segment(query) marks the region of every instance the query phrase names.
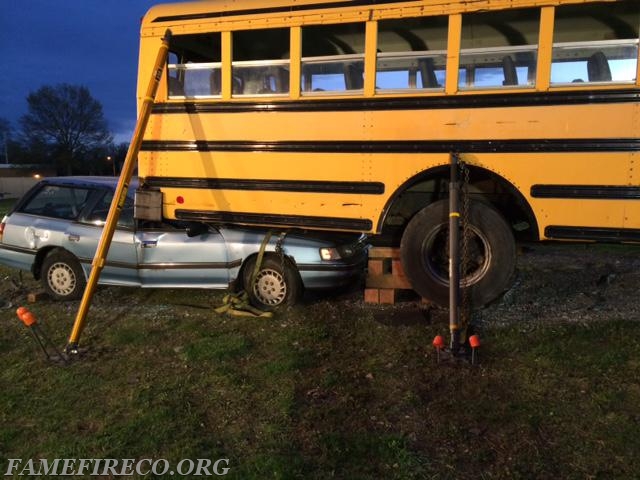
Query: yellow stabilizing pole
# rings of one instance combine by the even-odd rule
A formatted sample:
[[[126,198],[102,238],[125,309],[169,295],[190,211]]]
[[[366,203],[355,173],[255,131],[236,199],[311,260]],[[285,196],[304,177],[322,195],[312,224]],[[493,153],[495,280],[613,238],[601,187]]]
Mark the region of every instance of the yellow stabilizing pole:
[[[162,40],[162,44],[159,50],[148,87],[141,106],[137,122],[107,217],[102,233],[92,264],[92,268],[65,351],[68,354],[77,353],[79,338],[84,327],[86,318],[97,284],[100,274],[103,269],[119,216],[125,202],[129,185],[151,112],[161,77],[167,60],[169,45],[171,37],[171,31],[167,30]]]

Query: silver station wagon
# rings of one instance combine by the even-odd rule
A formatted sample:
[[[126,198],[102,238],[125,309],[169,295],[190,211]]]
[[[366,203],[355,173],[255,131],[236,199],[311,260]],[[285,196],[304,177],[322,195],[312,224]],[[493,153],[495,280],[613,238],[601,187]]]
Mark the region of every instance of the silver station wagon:
[[[40,181],[18,201],[0,225],[0,264],[31,272],[36,279],[40,279],[46,292],[55,299],[66,300],[77,299],[82,295],[118,179],[112,177],[54,177]],[[173,221],[153,222],[134,219],[133,193],[138,185],[134,179],[120,217],[99,283],[107,285],[150,287],[227,289],[249,286],[259,250],[267,231],[262,230]],[[297,302],[305,288],[320,289],[341,287],[359,277],[366,262],[367,248],[364,236],[339,234],[323,235],[315,233],[273,231],[252,289],[247,287],[250,300],[256,306],[269,309]]]

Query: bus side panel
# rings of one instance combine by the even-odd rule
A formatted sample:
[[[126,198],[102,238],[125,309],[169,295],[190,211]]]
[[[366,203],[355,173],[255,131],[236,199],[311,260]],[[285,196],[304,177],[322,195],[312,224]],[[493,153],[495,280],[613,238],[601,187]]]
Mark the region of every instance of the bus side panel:
[[[449,151],[460,151],[467,162],[496,173],[518,188],[535,213],[542,235],[548,225],[617,227],[633,223],[640,216],[625,213],[624,201],[616,197],[615,186],[636,185],[629,177],[635,157],[633,151],[618,151],[618,141],[629,141],[622,149],[633,150],[638,128],[629,118],[635,118],[636,104],[602,104],[438,109],[345,111],[290,111],[229,113],[221,112],[197,114],[174,113],[154,114],[149,124],[139,162],[140,177],[157,177],[238,180],[254,180],[252,187],[191,190],[187,196],[184,189],[165,189],[166,214],[173,217],[176,208],[202,211],[207,210],[367,219],[376,225],[389,199],[408,180],[435,167],[447,164]],[[307,181],[316,183],[304,191],[284,185],[289,181]],[[607,187],[593,198],[584,198],[583,192],[588,186]],[[341,182],[354,190],[337,192],[323,183]],[[263,179],[283,185],[264,190],[259,183]],[[362,193],[371,183],[382,185],[382,191]],[[570,187],[581,186],[577,194]],[[542,196],[531,193],[536,189],[542,192]]]

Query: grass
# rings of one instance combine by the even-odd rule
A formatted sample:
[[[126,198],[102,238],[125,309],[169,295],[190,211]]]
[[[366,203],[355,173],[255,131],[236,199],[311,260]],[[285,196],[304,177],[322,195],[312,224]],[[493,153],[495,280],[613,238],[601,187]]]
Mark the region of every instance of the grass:
[[[640,412],[640,321],[617,318],[589,324],[567,322],[484,324],[480,366],[443,362],[437,365],[430,344],[435,333],[446,334],[446,315],[439,314],[398,322],[391,309],[363,305],[357,296],[314,300],[269,319],[219,317],[210,309],[221,300],[221,294],[195,290],[146,290],[101,288],[95,298],[81,343],[88,351],[82,359],[64,368],[45,362],[26,329],[16,319],[13,307],[0,311],[0,471],[5,474],[7,458],[146,458],[170,460],[229,458],[229,479],[459,479],[468,478],[491,479],[627,479],[640,477]],[[78,304],[61,304],[44,300],[32,306],[57,346],[64,347]],[[24,297],[3,286],[4,300],[20,303]],[[0,268],[1,276],[16,274]]]
[[[3,216],[7,214],[17,200],[18,199],[12,198],[8,198],[10,199],[0,199],[0,220],[1,220]]]

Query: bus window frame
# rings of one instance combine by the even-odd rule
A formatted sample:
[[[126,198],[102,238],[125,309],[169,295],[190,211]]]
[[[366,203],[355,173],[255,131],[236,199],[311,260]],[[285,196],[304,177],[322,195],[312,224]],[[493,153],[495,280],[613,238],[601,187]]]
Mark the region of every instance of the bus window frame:
[[[236,71],[237,68],[243,68],[258,69],[262,68],[269,69],[283,68],[286,72],[287,84],[290,76],[290,59],[273,59],[271,60],[258,60],[236,61],[232,61],[231,65],[232,75],[234,79],[238,78]],[[244,87],[241,93],[232,92],[232,98],[265,97],[289,98],[290,94],[290,88],[287,88],[287,92],[278,92],[262,93],[256,92],[244,93]]]
[[[364,94],[364,88],[350,89],[348,87],[346,79],[347,74],[345,70],[349,66],[348,63],[353,63],[360,62],[362,65],[363,76],[366,75],[365,67],[366,63],[366,51],[363,53],[347,54],[305,57],[301,57],[300,68],[301,75],[299,80],[301,88],[300,93],[303,97],[331,95],[347,95],[351,96]],[[305,71],[306,67],[314,65],[335,64],[339,64],[344,63],[342,70],[345,78],[345,85],[344,89],[330,90],[307,90],[304,85],[310,80],[305,77]],[[340,76],[340,73],[335,74]]]
[[[427,93],[444,92],[446,81],[447,50],[424,50],[422,51],[383,52],[376,52],[376,92],[381,94],[390,93],[405,93],[409,92],[414,93]],[[379,68],[379,61],[384,60],[390,61],[397,60],[403,60],[405,59],[414,59],[419,64],[420,60],[437,59],[444,59],[443,65],[444,69],[438,69],[435,71],[442,71],[444,75],[443,82],[436,87],[426,87],[417,85],[417,78],[414,86],[390,88],[378,87],[378,74],[385,71]],[[407,70],[408,75],[416,75],[416,78],[420,73],[419,65],[415,70]]]
[[[493,56],[510,56],[513,54],[534,54],[534,60],[528,67],[534,67],[537,71],[539,59],[539,44],[528,44],[524,45],[476,48],[460,49],[457,53],[459,68],[459,73],[458,90],[462,92],[468,91],[491,90],[504,90],[517,89],[536,90],[536,76],[527,75],[527,83],[523,84],[507,85],[493,85],[489,86],[481,85],[469,84],[469,78],[473,81],[475,77],[473,74],[476,68],[484,66],[474,64],[472,69],[467,68],[467,64],[464,61],[464,55],[475,55],[490,54]],[[502,63],[496,63],[491,65],[498,69],[502,68]],[[461,71],[464,71],[465,84],[462,83]],[[516,70],[518,66],[516,63]],[[469,74],[470,70],[472,74]]]
[[[640,39],[616,39],[612,40],[587,41],[571,42],[560,42],[551,44],[552,52],[549,80],[550,84],[550,88],[582,87],[586,86],[615,85],[636,85],[638,82],[637,74],[639,66],[640,44]],[[555,82],[552,80],[553,76],[553,65],[563,63],[554,61],[556,49],[577,50],[581,49],[588,51],[592,54],[606,49],[611,47],[635,47],[636,51],[636,57],[624,60],[635,60],[636,64],[635,68],[636,78],[632,78],[628,80],[615,80],[599,81],[589,81],[588,78],[581,81]],[[587,62],[589,57],[588,54],[585,58],[574,60]],[[609,67],[612,71],[611,64],[612,60],[607,57],[609,63]]]
[[[186,90],[186,74],[188,71],[205,70],[211,70],[210,75],[214,74],[215,70],[219,71],[221,76],[222,68],[222,62],[205,62],[201,63],[175,63],[167,65],[167,73],[169,77],[172,71],[178,73],[177,79],[181,82],[182,89]],[[169,89],[166,96],[170,100],[203,99],[218,99],[222,98],[221,92],[216,94],[212,93],[210,94],[186,95],[172,95]]]

